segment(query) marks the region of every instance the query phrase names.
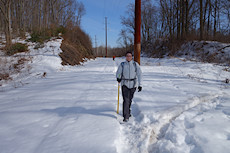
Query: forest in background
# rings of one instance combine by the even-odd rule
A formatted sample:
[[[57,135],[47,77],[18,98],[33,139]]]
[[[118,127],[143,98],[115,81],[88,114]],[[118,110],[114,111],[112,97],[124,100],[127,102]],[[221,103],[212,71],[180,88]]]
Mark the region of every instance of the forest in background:
[[[167,53],[173,55],[179,49],[181,45],[187,41],[202,40],[206,40],[223,42],[228,43],[230,42],[230,0],[142,0],[142,43],[142,51],[152,56],[157,57],[162,57],[162,53],[165,54]],[[118,42],[122,47],[124,49],[128,51],[133,51],[135,23],[134,25],[135,11],[135,4],[131,3],[128,7],[125,15],[121,17],[121,24],[123,25]]]
[[[161,57],[167,54],[174,55],[184,42],[197,40],[207,40],[223,42],[230,42],[230,0],[142,0],[142,52],[154,57]],[[12,38],[20,37],[24,38],[27,31],[32,35],[31,41],[39,42],[43,42],[51,37],[56,36],[60,33],[65,33],[62,49],[64,50],[68,50],[68,55],[62,56],[62,60],[68,58],[71,54],[80,55],[80,60],[83,57],[91,57],[93,53],[96,56],[105,56],[105,46],[100,46],[96,48],[92,48],[91,38],[81,29],[81,20],[86,12],[84,4],[75,0],[0,0],[0,32],[2,37],[6,36],[6,50],[12,49]],[[135,12],[133,2],[128,5],[125,15],[121,17],[122,30],[120,32],[117,42],[119,46],[115,48],[108,47],[108,56],[121,56],[127,51],[133,51],[134,37],[134,20]],[[79,44],[84,44],[85,46],[83,50],[79,50]],[[70,36],[74,34],[79,33],[76,37]],[[74,28],[75,32],[68,33],[69,31],[73,31]],[[62,62],[65,63],[74,63],[71,61],[69,62]],[[78,60],[77,58],[72,61]]]
[[[63,53],[61,57],[66,60],[62,64],[69,64],[73,65],[77,64],[82,61],[82,57],[88,57],[92,56],[92,45],[90,37],[81,29],[81,21],[86,12],[85,8],[82,2],[79,2],[75,0],[0,0],[0,32],[3,39],[4,37],[6,41],[5,47],[2,49],[8,52],[16,48],[20,48],[24,44],[17,45],[19,44],[12,44],[12,39],[18,37],[25,38],[27,32],[31,33],[31,38],[27,41],[42,43],[52,37],[57,37],[59,33],[62,33],[64,40],[62,44]],[[74,56],[70,56],[69,53],[80,56],[75,59],[67,59],[67,57],[75,58]],[[77,61],[74,64],[73,61]],[[23,47],[26,48],[26,46]]]

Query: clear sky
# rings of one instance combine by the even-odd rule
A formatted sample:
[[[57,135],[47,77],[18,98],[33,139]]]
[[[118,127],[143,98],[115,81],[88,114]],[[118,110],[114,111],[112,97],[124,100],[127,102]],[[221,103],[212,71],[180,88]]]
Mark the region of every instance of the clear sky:
[[[97,42],[98,46],[101,45],[105,45],[105,17],[108,17],[108,46],[114,47],[119,45],[117,43],[118,36],[119,38],[119,33],[122,27],[120,19],[121,15],[125,15],[126,8],[130,3],[134,3],[136,1],[134,0],[78,0],[81,1],[85,5],[86,13],[87,14],[83,16],[81,26],[85,32],[89,34],[92,38],[93,46],[95,46],[95,34],[97,38]]]

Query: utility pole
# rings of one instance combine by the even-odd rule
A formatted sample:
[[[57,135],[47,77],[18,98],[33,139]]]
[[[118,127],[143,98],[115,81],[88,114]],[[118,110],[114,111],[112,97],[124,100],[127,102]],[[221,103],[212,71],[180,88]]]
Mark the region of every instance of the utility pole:
[[[105,31],[106,43],[106,58],[107,56],[107,17],[105,17]]]
[[[140,65],[140,61],[141,45],[141,0],[135,0],[135,31],[134,46],[134,61],[138,62]]]
[[[96,56],[98,56],[97,45],[97,39],[95,34],[95,52]]]

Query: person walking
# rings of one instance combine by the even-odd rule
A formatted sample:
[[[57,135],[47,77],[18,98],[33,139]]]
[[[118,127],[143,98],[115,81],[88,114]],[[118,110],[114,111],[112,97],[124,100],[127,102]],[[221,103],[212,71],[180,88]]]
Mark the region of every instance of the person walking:
[[[138,63],[134,61],[133,62],[133,57],[132,52],[127,52],[126,55],[126,61],[121,63],[118,68],[117,73],[116,71],[116,76],[118,83],[121,83],[123,100],[123,118],[124,116],[123,122],[128,122],[130,116],[131,118],[131,111],[130,109],[132,102],[133,97],[137,87],[138,87],[138,92],[142,91],[142,83],[141,85],[142,79],[142,72]]]

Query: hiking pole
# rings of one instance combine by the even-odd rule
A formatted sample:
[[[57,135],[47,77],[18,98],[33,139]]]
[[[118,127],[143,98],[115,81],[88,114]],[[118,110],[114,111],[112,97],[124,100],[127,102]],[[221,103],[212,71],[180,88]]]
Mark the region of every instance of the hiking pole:
[[[117,110],[117,114],[119,114],[119,93],[120,87],[120,83],[118,83],[118,99]]]

